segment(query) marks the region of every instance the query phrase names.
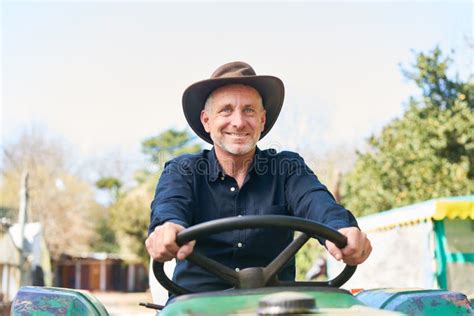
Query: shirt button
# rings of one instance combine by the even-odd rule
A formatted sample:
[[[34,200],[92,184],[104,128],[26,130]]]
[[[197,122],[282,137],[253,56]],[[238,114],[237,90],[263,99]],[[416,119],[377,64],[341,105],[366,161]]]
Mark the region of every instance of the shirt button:
[[[244,245],[240,242],[237,244],[238,248],[240,248]]]
[[[243,216],[239,214],[237,217],[241,217]]]
[[[238,272],[241,270],[239,268],[235,268],[235,271]]]
[[[221,180],[224,180],[225,178],[225,176],[221,176]]]
[[[236,190],[235,187],[231,187],[230,190],[232,192],[234,192]]]

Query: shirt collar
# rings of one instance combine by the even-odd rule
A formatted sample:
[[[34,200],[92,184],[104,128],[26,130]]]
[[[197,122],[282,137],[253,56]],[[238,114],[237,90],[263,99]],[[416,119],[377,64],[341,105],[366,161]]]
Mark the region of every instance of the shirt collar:
[[[261,156],[262,153],[258,146],[256,147],[256,151],[251,164],[248,170],[248,173],[246,174],[250,175],[253,172],[255,171],[255,166],[257,162]]]
[[[220,177],[224,177],[225,175],[224,170],[223,172],[222,168],[217,159],[215,151],[215,147],[212,147],[212,149],[209,153],[208,160],[209,158],[209,180],[213,182],[217,180]],[[261,150],[260,150],[257,145],[255,154],[251,164],[248,171],[248,175],[255,170],[255,166],[256,162],[261,154]]]
[[[213,182],[217,180],[219,176],[223,176],[224,174],[222,168],[218,162],[215,151],[215,147],[212,147],[212,149],[209,153],[208,159],[209,161],[209,180]]]

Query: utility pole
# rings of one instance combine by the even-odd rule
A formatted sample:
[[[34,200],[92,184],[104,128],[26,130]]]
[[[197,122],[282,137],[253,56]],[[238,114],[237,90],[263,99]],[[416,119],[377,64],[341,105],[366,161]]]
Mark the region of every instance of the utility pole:
[[[24,236],[25,231],[25,227],[27,220],[28,193],[28,171],[24,171],[22,175],[21,181],[20,194],[19,221],[20,235],[20,246],[19,244],[20,260],[19,264],[20,272],[20,284],[23,286],[27,279],[26,277],[25,264],[26,255],[25,250],[25,240]]]

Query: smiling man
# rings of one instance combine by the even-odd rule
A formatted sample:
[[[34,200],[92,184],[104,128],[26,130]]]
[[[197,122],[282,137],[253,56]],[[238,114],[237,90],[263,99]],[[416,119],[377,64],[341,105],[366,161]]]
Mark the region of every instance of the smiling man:
[[[176,234],[188,226],[224,217],[255,215],[284,215],[297,216],[322,223],[335,229],[347,237],[347,247],[339,250],[333,243],[326,241],[327,250],[337,259],[351,265],[359,264],[366,260],[372,249],[366,235],[357,228],[357,222],[351,213],[336,202],[331,194],[297,153],[289,152],[277,153],[274,149],[260,150],[256,143],[269,132],[279,115],[284,100],[284,86],[279,78],[272,76],[257,76],[251,66],[242,62],[231,62],[220,67],[206,80],[200,81],[187,88],[183,95],[183,110],[189,124],[199,137],[214,145],[211,151],[205,150],[195,155],[184,155],[167,162],[158,184],[152,206],[151,221],[146,246],[151,258],[163,263],[174,258],[178,259],[173,279],[177,284],[195,292],[225,289],[231,287],[220,279],[185,259],[195,248],[205,255],[237,271],[243,268],[265,266],[277,256],[293,239],[293,233],[289,231],[258,229],[254,230],[238,230],[212,235],[199,240],[198,244],[194,241],[179,247],[176,243]],[[279,280],[294,280],[295,274],[294,258],[278,275]]]
[[[209,97],[201,114],[201,120],[206,132],[210,134],[215,145],[223,156],[227,153],[235,156],[244,155],[254,150],[261,133],[264,129],[265,121],[265,110],[260,96],[254,88],[243,85],[229,85],[215,90]]]

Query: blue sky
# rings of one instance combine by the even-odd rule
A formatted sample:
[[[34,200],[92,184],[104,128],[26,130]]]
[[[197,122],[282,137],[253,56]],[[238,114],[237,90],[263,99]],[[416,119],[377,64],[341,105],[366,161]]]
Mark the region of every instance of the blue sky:
[[[261,143],[262,147],[272,146],[281,149],[310,147],[317,151],[341,145],[359,145],[372,133],[403,112],[403,103],[417,90],[401,76],[399,64],[409,65],[414,61],[413,52],[428,51],[439,45],[446,53],[454,48],[455,68],[464,78],[472,71],[473,63],[465,38],[473,39],[473,2],[324,2],[290,3],[254,2],[218,3],[110,2],[24,2],[2,1],[1,146],[15,140],[22,131],[34,125],[69,142],[84,159],[118,151],[131,157],[137,157],[141,141],[170,127],[183,128],[187,126],[181,110],[181,96],[184,89],[193,82],[208,78],[215,68],[228,61],[241,60],[249,62],[259,74],[271,74],[280,77],[286,85],[286,99],[282,113],[274,128]]]

